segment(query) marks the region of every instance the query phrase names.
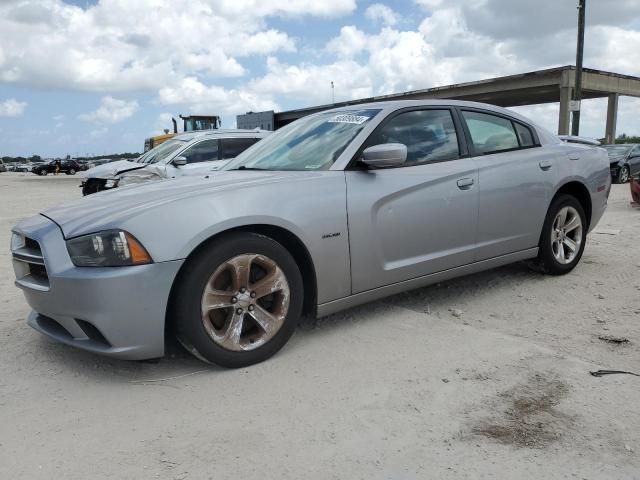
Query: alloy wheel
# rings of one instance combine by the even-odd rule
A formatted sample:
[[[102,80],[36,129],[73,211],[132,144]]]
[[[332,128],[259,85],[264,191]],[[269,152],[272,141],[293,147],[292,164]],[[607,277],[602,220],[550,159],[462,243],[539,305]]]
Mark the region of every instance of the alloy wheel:
[[[233,351],[246,351],[255,349],[263,345],[276,335],[284,323],[289,308],[290,289],[285,275],[276,262],[264,255],[256,254],[241,254],[227,260],[216,269],[207,282],[202,296],[201,309],[204,328],[213,341],[225,349]]]
[[[620,171],[619,178],[619,183],[626,183],[629,179],[629,171],[627,167],[625,166],[623,166]]]
[[[576,257],[580,249],[582,241],[582,220],[577,210],[571,206],[566,206],[560,209],[553,222],[551,234],[552,251],[555,258],[558,262],[565,265],[571,263]]]

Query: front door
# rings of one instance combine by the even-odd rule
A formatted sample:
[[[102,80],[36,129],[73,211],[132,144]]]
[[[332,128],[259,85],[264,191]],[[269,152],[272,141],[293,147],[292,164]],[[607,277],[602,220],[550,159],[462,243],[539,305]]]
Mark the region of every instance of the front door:
[[[471,158],[460,158],[460,148],[451,110],[444,108],[403,111],[387,119],[376,129],[365,143],[364,147],[387,143],[401,143],[407,146],[408,154],[406,163],[402,167],[373,169],[353,169],[346,171],[347,201],[352,279],[352,292],[357,293],[471,263],[474,255],[478,202],[478,179],[477,168]]]

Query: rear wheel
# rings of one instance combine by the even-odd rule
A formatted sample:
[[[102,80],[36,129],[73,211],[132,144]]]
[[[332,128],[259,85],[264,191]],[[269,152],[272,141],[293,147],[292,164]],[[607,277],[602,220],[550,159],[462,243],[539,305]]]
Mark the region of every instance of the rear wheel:
[[[622,184],[626,183],[629,179],[630,173],[629,166],[625,165],[620,168],[618,175],[616,179],[616,183]]]
[[[196,356],[206,361],[228,368],[239,368],[266,360],[282,348],[294,332],[302,311],[303,297],[303,284],[299,268],[290,254],[281,244],[267,237],[253,233],[237,232],[216,240],[188,261],[180,275],[173,297],[171,320],[176,327],[178,337],[182,344]]]
[[[72,168],[68,171],[69,176],[70,175],[74,175],[76,174],[76,170]]]
[[[586,217],[582,205],[572,195],[561,195],[553,201],[548,211],[543,227],[540,240],[538,257],[535,263],[537,267],[545,273],[553,275],[559,275],[567,273],[574,269],[580,260],[585,247],[587,228]]]

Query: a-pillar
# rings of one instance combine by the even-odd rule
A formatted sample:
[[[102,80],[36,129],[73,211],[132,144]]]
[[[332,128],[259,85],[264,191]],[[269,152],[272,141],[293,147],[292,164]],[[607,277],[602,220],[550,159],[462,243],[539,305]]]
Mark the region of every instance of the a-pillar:
[[[607,119],[606,120],[605,143],[608,144],[614,144],[616,136],[616,130],[618,107],[618,102],[619,96],[616,92],[608,95]]]
[[[570,112],[569,108],[572,97],[572,88],[568,87],[560,87],[560,103],[559,118],[558,135],[569,135],[570,131]]]

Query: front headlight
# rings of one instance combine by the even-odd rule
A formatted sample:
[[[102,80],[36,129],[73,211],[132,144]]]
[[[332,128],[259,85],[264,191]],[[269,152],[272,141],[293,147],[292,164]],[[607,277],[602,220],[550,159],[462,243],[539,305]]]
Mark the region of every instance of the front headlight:
[[[119,179],[115,178],[117,179],[107,179],[105,183],[105,188],[113,188],[117,187],[119,183]]]
[[[71,239],[66,242],[68,251],[74,265],[81,267],[110,267],[139,265],[152,263],[152,259],[144,247],[128,232],[117,230],[109,230]]]

